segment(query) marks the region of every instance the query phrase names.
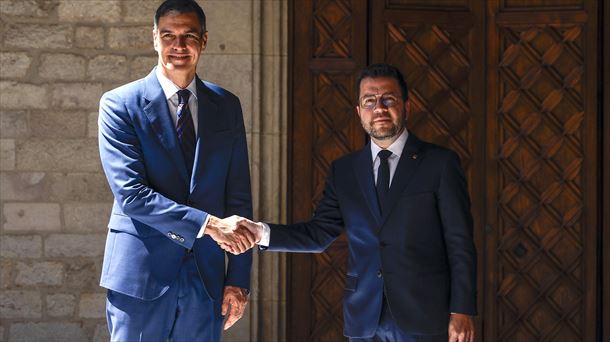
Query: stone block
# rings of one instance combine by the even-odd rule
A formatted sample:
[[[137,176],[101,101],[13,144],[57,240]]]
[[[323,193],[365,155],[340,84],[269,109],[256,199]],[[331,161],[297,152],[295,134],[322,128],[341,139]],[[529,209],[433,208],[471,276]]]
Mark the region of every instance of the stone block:
[[[53,0],[0,0],[0,12],[4,15],[12,16],[33,17],[47,17],[55,5]]]
[[[49,174],[50,180],[50,187],[49,199],[56,201],[98,201],[96,202],[106,201],[112,204],[113,197],[104,174],[100,171],[95,173],[53,173]]]
[[[123,21],[129,23],[148,24],[152,30],[153,24],[153,18],[154,14],[162,1],[158,0],[130,0],[129,5],[124,7]]]
[[[47,194],[50,187],[49,179],[44,172],[27,172],[23,173],[13,172],[2,172],[0,175],[0,189],[3,189],[0,193],[0,200],[5,201],[31,201],[42,200]]]
[[[63,265],[58,262],[37,262],[29,263],[19,262],[16,266],[15,284],[18,285],[28,286],[43,285],[61,285],[63,278]]]
[[[98,257],[102,256],[104,251],[106,234],[52,234],[45,239],[44,251],[46,257]]]
[[[23,49],[31,48],[36,49],[44,49],[71,48],[73,43],[73,30],[71,25],[59,24],[44,24],[20,23],[18,24],[11,24],[7,25],[3,36],[5,46]]]
[[[0,139],[0,170],[3,171],[14,170],[15,166],[15,141],[11,139]]]
[[[76,297],[71,294],[65,294],[59,293],[57,294],[50,294],[46,296],[46,308],[48,316],[57,317],[63,317],[72,316],[74,313],[76,305]]]
[[[111,55],[101,55],[93,58],[89,63],[88,76],[94,80],[106,80],[113,81],[124,80],[127,73],[127,60],[125,56]]]
[[[158,62],[158,56],[140,56],[134,58],[131,63],[130,79],[134,80],[142,78],[148,75],[157,64]]]
[[[106,318],[105,311],[106,293],[86,293],[81,295],[79,306],[79,317],[84,318]]]
[[[107,224],[109,220],[112,204],[108,202],[102,203],[67,203],[63,204],[65,228],[72,231],[95,232],[105,233],[107,230]]]
[[[47,137],[72,138],[85,137],[87,129],[87,114],[82,112],[50,111],[35,111],[30,114],[29,127],[30,125],[30,132],[33,137]]]
[[[40,258],[42,255],[42,237],[35,235],[2,235],[0,239],[0,257],[5,258],[17,258],[21,259],[26,258]]]
[[[29,322],[25,323],[15,323],[11,324],[9,332],[9,340],[17,342],[18,341],[28,342],[37,341],[61,341],[65,342],[76,341],[86,341],[88,340],[85,328],[83,327],[81,323],[61,322]]]
[[[97,83],[57,83],[53,85],[52,98],[52,105],[58,107],[68,109],[91,109],[98,108],[100,99],[103,92],[101,84]]]
[[[72,54],[59,53],[47,54],[49,53],[40,55],[40,64],[38,68],[40,77],[45,79],[68,80],[80,80],[84,79],[85,73],[85,66],[86,62],[84,57]]]
[[[104,27],[78,26],[77,25],[75,33],[75,46],[79,48],[85,48],[100,49],[104,47]]]
[[[31,59],[27,53],[19,52],[0,52],[0,77],[4,79],[5,78],[21,78],[26,75],[31,63]]]
[[[1,81],[0,84],[0,107],[7,109],[17,109],[21,110],[26,109],[42,109],[47,108],[48,102],[46,86],[40,85],[26,84],[8,81]],[[24,101],[24,94],[27,94],[27,101]]]
[[[84,290],[93,291],[98,291],[102,264],[102,258],[96,258],[95,260],[84,258],[73,258],[64,262],[65,266],[65,272],[66,278],[62,287],[63,291],[71,290],[80,292]]]
[[[4,138],[11,138],[22,137],[27,136],[28,133],[27,116],[26,112],[20,111],[6,111],[2,110],[4,111],[0,111],[0,136]]]
[[[13,266],[14,266],[13,262],[6,260],[1,260],[0,258],[0,289],[6,289],[10,287],[11,287],[12,283]],[[0,242],[1,244],[1,240],[0,238]]]
[[[61,0],[58,9],[58,16],[60,21],[95,22],[101,22],[112,23],[120,21],[120,14],[121,10],[120,1],[110,0],[89,0],[85,1]]]
[[[61,229],[60,210],[60,205],[56,203],[36,203],[14,202],[4,203],[3,209],[4,231],[52,231]]]
[[[127,27],[113,27],[109,29],[108,36],[108,46],[113,49],[145,50],[154,51],[153,44],[152,25],[145,25],[147,26]]]
[[[31,318],[41,318],[42,303],[39,291],[6,290],[8,291],[0,291],[0,318],[5,319],[20,318],[18,319]]]
[[[215,0],[205,2],[204,8],[206,15],[208,35],[208,44],[206,49],[206,53],[219,54],[252,54],[252,20],[253,2],[250,0],[237,0],[233,1]]]
[[[40,171],[82,171],[95,172],[101,170],[101,164],[99,160],[99,153],[97,147],[97,140],[93,139],[35,139],[21,142],[17,147],[17,153],[19,157],[17,160],[17,169],[21,170]]]
[[[98,117],[99,113],[97,112],[91,112],[88,114],[87,127],[87,137],[93,138],[97,138],[98,136]]]
[[[93,342],[105,342],[110,341],[110,337],[108,329],[108,326],[105,324],[100,324],[95,327]]]

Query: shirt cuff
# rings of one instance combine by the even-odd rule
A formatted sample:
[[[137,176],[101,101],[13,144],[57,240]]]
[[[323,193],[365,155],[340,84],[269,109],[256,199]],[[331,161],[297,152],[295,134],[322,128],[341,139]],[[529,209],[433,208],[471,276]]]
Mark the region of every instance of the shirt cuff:
[[[205,227],[206,227],[208,222],[210,218],[210,215],[207,215],[205,220],[203,224],[198,233],[196,238],[198,239],[203,237],[205,233]]]
[[[269,225],[263,222],[261,222],[262,226],[263,226],[261,239],[257,244],[260,246],[267,247],[269,246],[270,236],[270,229]]]

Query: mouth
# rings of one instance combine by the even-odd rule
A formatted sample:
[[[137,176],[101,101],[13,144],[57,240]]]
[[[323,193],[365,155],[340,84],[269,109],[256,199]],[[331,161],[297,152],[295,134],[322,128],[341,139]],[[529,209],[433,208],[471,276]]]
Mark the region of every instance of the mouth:
[[[189,59],[190,57],[190,55],[179,55],[173,54],[168,56],[171,60],[178,61],[185,61]]]
[[[381,124],[392,123],[392,122],[391,118],[387,118],[383,117],[385,118],[378,118],[373,120],[373,124]]]

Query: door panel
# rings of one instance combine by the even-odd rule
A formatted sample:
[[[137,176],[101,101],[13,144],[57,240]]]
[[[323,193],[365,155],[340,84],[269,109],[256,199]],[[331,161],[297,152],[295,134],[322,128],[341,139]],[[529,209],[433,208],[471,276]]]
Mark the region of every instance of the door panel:
[[[292,1],[291,15],[293,19],[292,60],[293,93],[292,98],[291,146],[290,215],[292,223],[310,219],[323,190],[328,168],[333,160],[364,145],[365,137],[355,112],[356,98],[353,90],[357,72],[366,64],[366,12],[366,1],[360,0],[317,0],[313,1]],[[342,236],[322,254],[288,254],[290,288],[287,333],[290,341],[343,341],[342,298],[347,257],[346,239]]]
[[[598,198],[595,183],[597,178],[596,97],[596,13],[593,0],[580,6],[586,10],[573,10],[573,3],[564,10],[560,8],[561,2],[556,2],[553,11],[533,5],[519,5],[513,1],[509,12],[508,2],[495,4],[488,26],[489,55],[488,60],[488,167],[487,190],[489,201],[487,220],[493,229],[487,237],[487,254],[486,310],[485,341],[594,341],[596,336],[595,303],[597,279],[596,267]]]

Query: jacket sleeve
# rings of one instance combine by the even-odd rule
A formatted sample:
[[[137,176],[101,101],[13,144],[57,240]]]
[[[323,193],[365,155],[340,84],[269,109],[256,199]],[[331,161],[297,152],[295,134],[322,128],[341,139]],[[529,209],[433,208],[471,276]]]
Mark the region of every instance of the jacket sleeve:
[[[206,212],[178,203],[164,196],[149,186],[141,145],[124,101],[118,94],[111,92],[105,94],[100,101],[100,107],[98,123],[99,127],[99,148],[102,166],[117,204],[125,215],[157,230],[166,236],[176,235],[180,238],[171,240],[186,248],[192,248],[197,234],[205,220],[207,216]]]
[[[459,158],[456,153],[451,152],[446,160],[441,176],[438,192],[438,199],[439,211],[444,232],[444,238],[450,269],[451,281],[449,310],[454,313],[460,313],[472,315],[476,315],[476,251],[473,240],[473,222],[470,209],[470,201],[467,189],[466,180],[461,167]]]
[[[326,182],[322,198],[316,207],[313,217],[310,221],[306,222],[288,225],[269,224],[271,231],[269,245],[266,249],[271,251],[320,253],[324,251],[335,239],[339,237],[344,227],[344,223],[335,190],[334,179],[334,163],[332,163]]]
[[[229,169],[228,179],[225,191],[226,207],[226,216],[238,215],[252,220],[252,200],[247,146],[245,130],[241,108],[239,100],[235,98],[236,107],[235,109],[238,137],[233,147]],[[228,259],[227,270],[225,281],[225,285],[236,286],[250,290],[250,276],[252,261],[252,251],[251,249],[246,252],[237,256],[227,252]]]

